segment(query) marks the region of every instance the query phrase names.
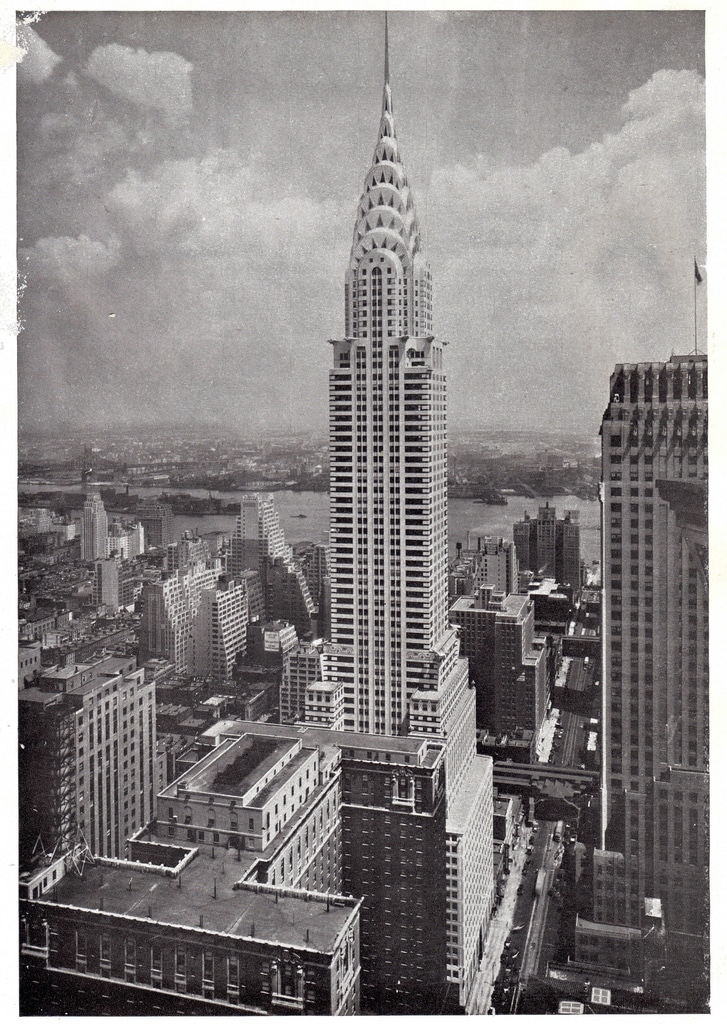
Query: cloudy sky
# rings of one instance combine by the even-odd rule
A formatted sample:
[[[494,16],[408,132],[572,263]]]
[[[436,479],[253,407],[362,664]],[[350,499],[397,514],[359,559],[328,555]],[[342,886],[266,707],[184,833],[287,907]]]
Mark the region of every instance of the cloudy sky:
[[[257,425],[295,429],[325,426],[329,339],[343,333],[343,284],[358,197],[376,140],[383,70],[383,15],[376,13],[51,13],[20,30],[26,55],[18,69],[18,264],[24,283],[18,351],[20,428],[171,423],[217,424],[247,433]],[[615,362],[662,358],[694,348],[693,257],[706,264],[703,15],[699,12],[397,12],[390,16],[391,73],[398,138],[415,197],[433,275],[435,330],[448,344],[450,424],[594,431],[606,401],[609,374]],[[698,296],[700,338],[706,338],[706,279]]]

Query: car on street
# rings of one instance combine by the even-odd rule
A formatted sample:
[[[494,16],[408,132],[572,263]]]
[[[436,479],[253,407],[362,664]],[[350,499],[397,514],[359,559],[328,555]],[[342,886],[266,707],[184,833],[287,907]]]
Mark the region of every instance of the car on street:
[[[518,896],[523,894],[524,889],[524,885],[520,884],[517,889],[517,894]]]

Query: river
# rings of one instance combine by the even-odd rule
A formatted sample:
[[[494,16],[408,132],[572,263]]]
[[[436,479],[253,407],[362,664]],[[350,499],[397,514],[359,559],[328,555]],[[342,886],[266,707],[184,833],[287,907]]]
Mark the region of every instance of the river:
[[[453,555],[457,541],[466,545],[468,530],[473,537],[490,535],[512,539],[512,523],[522,518],[525,511],[534,517],[539,506],[550,500],[560,516],[566,508],[578,511],[581,525],[581,557],[589,563],[600,558],[600,506],[597,500],[586,500],[571,496],[559,496],[555,498],[538,498],[510,497],[508,505],[486,505],[467,498],[449,498],[449,548]],[[282,490],[272,492],[287,542],[293,544],[303,541],[326,542],[328,527],[328,495],[324,492],[301,492]],[[235,516],[174,516],[174,526],[177,536],[186,529],[202,533],[217,531],[233,531],[235,523]],[[81,492],[81,485],[65,486],[21,483],[18,489],[29,493],[56,489],[68,492]],[[174,492],[172,488],[129,487],[130,493],[149,497]],[[212,495],[230,503],[241,500],[241,493],[212,491]],[[183,489],[175,491],[206,499],[209,491]]]

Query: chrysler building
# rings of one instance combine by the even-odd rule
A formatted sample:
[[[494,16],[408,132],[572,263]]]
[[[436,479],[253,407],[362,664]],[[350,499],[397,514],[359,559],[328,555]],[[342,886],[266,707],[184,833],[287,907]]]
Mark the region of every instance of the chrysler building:
[[[317,722],[326,721],[330,728],[377,736],[421,736],[443,744],[446,764],[447,977],[457,987],[461,1007],[476,1006],[476,975],[492,905],[492,762],[476,753],[475,696],[456,630],[449,625],[447,610],[447,470],[446,381],[443,344],[433,333],[431,274],[422,251],[419,223],[395,131],[389,70],[387,29],[383,102],[377,142],[358,205],[345,285],[345,337],[332,342],[334,362],[329,381],[331,642],[323,654],[323,679],[316,691]]]
[[[334,367],[330,373],[330,422],[331,636],[335,651],[330,654],[329,677],[340,680],[343,688],[343,728],[376,734],[399,735],[416,728],[437,733],[446,692],[466,689],[467,663],[459,657],[458,640],[447,619],[447,514],[446,381],[443,365],[443,345],[432,333],[431,275],[422,252],[419,225],[394,126],[387,48],[384,92],[378,139],[358,206],[346,281],[345,339],[333,341]]]

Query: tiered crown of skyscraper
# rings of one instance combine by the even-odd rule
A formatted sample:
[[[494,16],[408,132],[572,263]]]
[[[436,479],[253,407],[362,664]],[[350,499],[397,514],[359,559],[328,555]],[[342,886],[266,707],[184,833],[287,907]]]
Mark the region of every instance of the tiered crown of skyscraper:
[[[374,249],[388,249],[397,254],[404,268],[410,268],[420,247],[419,225],[412,194],[400,155],[394,122],[392,98],[389,76],[388,47],[388,30],[386,44],[385,77],[381,118],[378,139],[371,166],[364,183],[364,189],[359,202],[351,252],[350,269],[355,271],[364,255]]]
[[[363,301],[368,284],[367,271],[373,262],[386,263],[388,275],[395,274],[400,286],[396,292],[387,292],[381,314],[385,314],[379,326],[387,337],[427,336],[432,333],[430,273],[422,254],[419,223],[412,194],[400,154],[394,121],[389,71],[388,27],[387,25],[385,51],[385,74],[380,125],[371,166],[366,176],[357,209],[349,266],[346,278],[346,335],[354,338],[373,337],[375,326],[367,317],[374,312],[369,303]]]

